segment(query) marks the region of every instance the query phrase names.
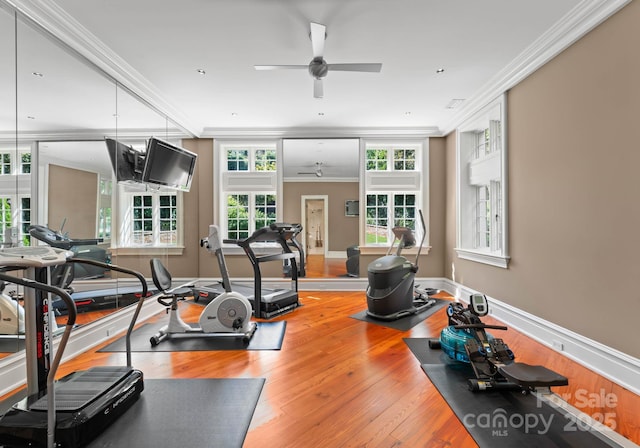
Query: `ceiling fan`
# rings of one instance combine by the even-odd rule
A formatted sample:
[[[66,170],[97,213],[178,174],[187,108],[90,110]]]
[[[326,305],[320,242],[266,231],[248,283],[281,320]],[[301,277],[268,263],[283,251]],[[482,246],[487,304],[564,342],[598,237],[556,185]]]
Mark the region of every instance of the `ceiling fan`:
[[[323,85],[322,81],[329,71],[344,71],[367,72],[380,72],[382,67],[382,63],[352,63],[328,64],[324,58],[324,46],[326,35],[326,26],[321,24],[310,22],[310,35],[312,46],[313,58],[308,65],[254,65],[256,70],[306,69],[314,79],[314,98],[323,98]]]
[[[296,174],[301,175],[315,175],[318,177],[322,177],[323,173],[322,168],[323,162],[315,162],[316,169],[314,171],[306,172],[299,172]]]

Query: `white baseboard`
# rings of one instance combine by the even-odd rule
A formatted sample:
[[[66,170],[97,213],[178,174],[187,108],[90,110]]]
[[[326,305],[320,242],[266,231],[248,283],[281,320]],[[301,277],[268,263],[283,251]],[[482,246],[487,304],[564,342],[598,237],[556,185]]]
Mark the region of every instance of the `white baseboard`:
[[[501,321],[535,340],[632,392],[640,396],[640,385],[637,380],[640,376],[640,360],[622,352],[514,307],[491,297],[487,296],[490,306],[490,314]],[[447,291],[457,299],[468,302],[467,298],[473,293],[482,293],[447,279],[443,279],[443,289]]]

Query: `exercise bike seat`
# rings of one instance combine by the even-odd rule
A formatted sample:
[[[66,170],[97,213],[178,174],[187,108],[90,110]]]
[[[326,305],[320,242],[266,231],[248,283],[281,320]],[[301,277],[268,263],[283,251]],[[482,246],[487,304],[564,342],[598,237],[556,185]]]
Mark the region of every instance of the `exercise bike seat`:
[[[539,387],[563,386],[568,385],[568,379],[565,377],[543,366],[537,365],[530,365],[525,363],[515,362],[510,364],[501,366],[498,369],[499,373],[512,382],[521,386],[534,388]]]
[[[191,288],[184,286],[171,289],[172,285],[172,278],[170,273],[158,258],[151,258],[150,263],[151,271],[153,282],[158,290],[165,294],[174,295],[178,297],[191,296],[193,293]]]

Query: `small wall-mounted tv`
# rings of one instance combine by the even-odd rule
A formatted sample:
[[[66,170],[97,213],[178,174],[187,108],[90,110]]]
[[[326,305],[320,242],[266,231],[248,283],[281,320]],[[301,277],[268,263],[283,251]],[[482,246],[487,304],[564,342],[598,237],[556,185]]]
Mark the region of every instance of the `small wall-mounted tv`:
[[[116,140],[109,138],[105,138],[107,149],[111,162],[112,166],[117,182],[122,182],[129,181],[140,182],[142,177],[144,166],[144,154]]]
[[[359,201],[357,200],[346,200],[345,203],[345,216],[359,216]]]
[[[189,191],[194,173],[197,158],[197,154],[154,137],[152,137],[147,144],[146,159],[142,176],[142,182],[156,184],[182,191]]]

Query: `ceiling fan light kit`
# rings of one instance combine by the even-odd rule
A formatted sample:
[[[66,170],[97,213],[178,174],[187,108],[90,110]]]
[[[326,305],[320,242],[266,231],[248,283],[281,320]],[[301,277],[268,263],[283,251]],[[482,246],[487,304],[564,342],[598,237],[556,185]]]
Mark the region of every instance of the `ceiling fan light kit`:
[[[254,65],[255,70],[271,70],[294,69],[300,69],[307,68],[309,73],[314,80],[313,88],[314,98],[323,98],[323,78],[331,71],[372,72],[380,72],[382,67],[382,63],[354,63],[328,64],[324,58],[324,44],[326,37],[326,26],[321,24],[311,22],[310,27],[310,36],[312,44],[313,58],[308,65]]]

